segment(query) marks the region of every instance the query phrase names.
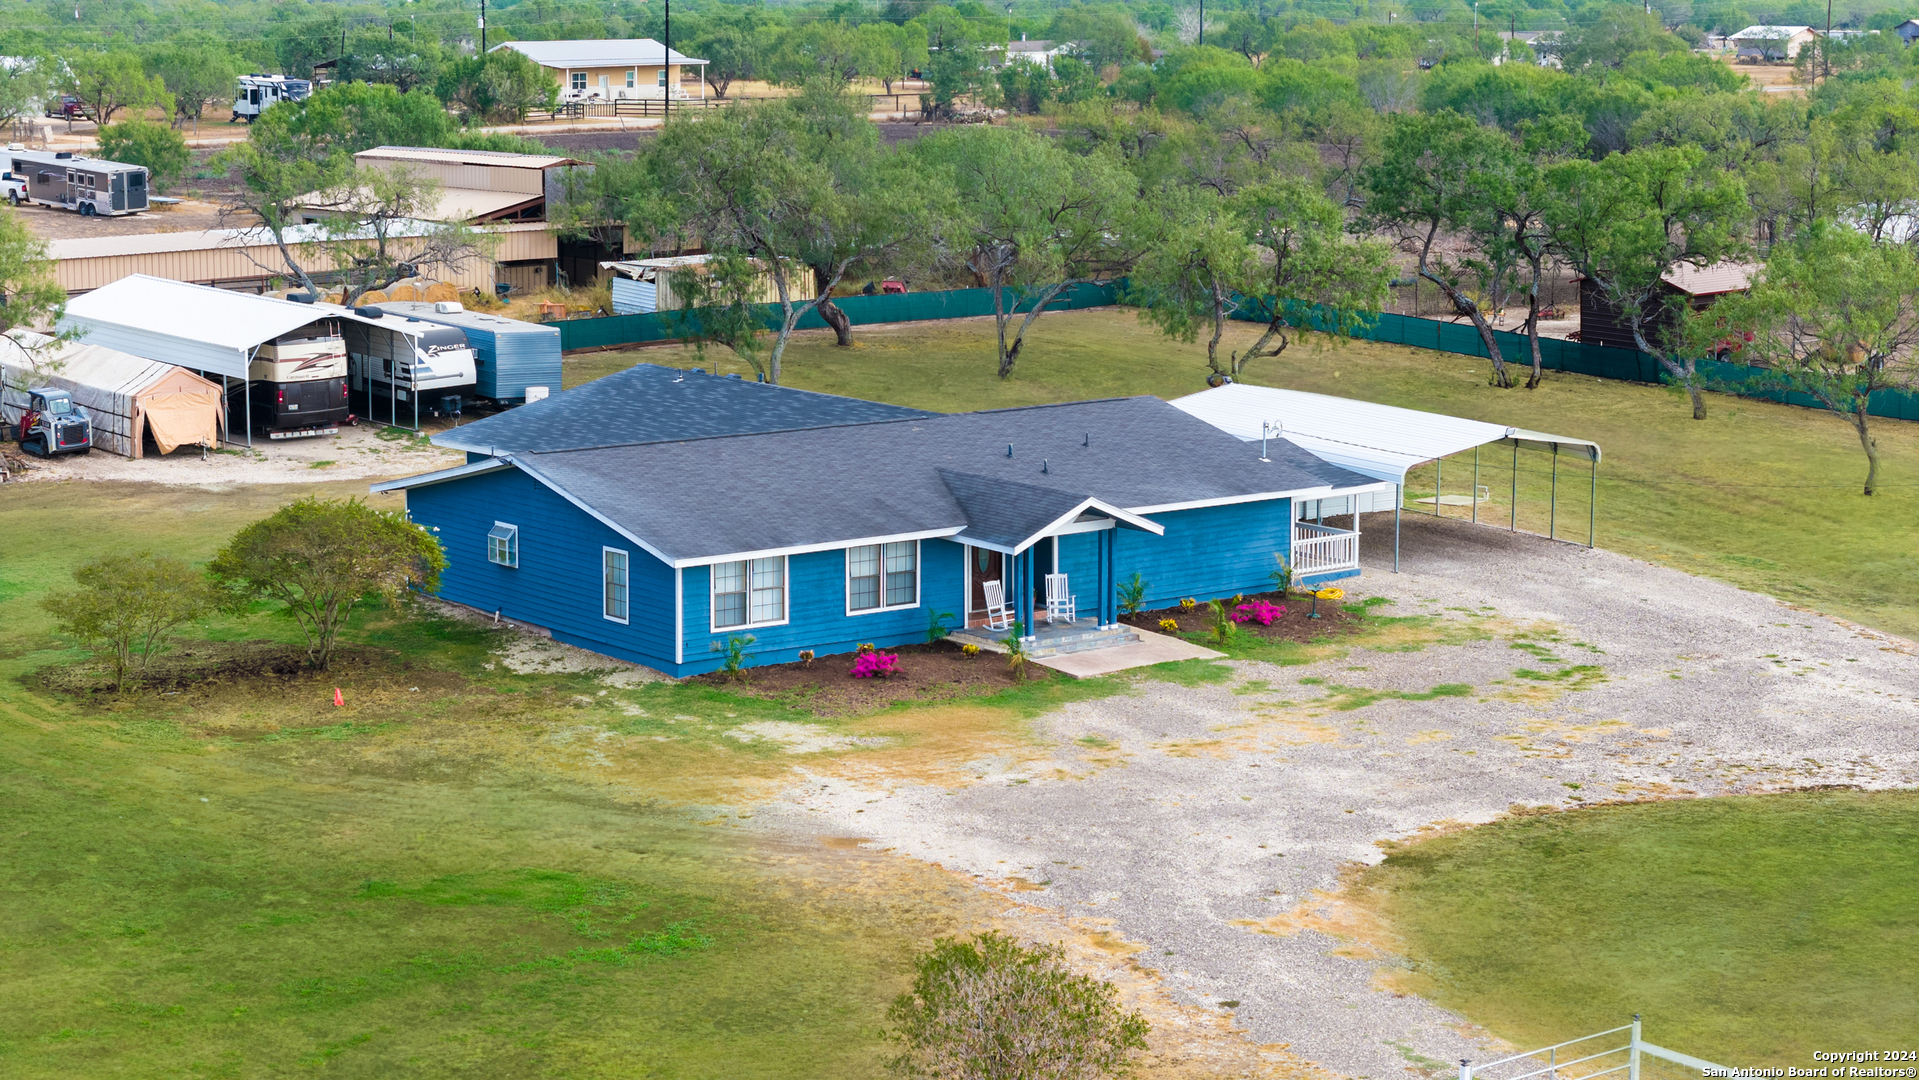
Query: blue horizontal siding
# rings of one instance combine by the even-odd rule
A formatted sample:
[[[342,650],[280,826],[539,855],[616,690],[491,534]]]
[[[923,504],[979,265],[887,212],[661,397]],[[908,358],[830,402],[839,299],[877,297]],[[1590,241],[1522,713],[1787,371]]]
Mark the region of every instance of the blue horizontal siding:
[[[795,662],[801,650],[812,650],[819,656],[851,652],[862,642],[881,648],[924,642],[932,611],[954,614],[948,625],[957,626],[964,602],[964,567],[962,546],[943,540],[925,540],[920,545],[920,603],[912,608],[852,615],[846,613],[845,551],[839,549],[788,556],[787,577],[789,620],[783,625],[714,631],[710,622],[710,567],[689,567],[684,570],[685,661],[681,675],[717,670],[723,662],[719,650],[730,637],[751,635],[755,640],[748,648],[756,665]]]
[[[435,531],[449,560],[436,594],[445,599],[549,629],[556,640],[672,673],[674,662],[674,570],[515,468],[412,489],[406,493],[412,520]],[[623,625],[603,618],[602,610],[602,547],[625,549],[629,556],[629,622]],[[486,536],[497,520],[519,527],[519,567],[511,568],[488,562]]]
[[[1058,572],[1068,575],[1067,586],[1075,600],[1076,612],[1081,617],[1097,618],[1100,612],[1099,532],[1071,534],[1055,538],[1058,548]]]
[[[1291,553],[1292,507],[1290,499],[1274,499],[1148,515],[1166,529],[1164,537],[1133,529],[1120,530],[1116,559],[1118,580],[1123,581],[1137,571],[1147,584],[1145,607],[1165,607],[1186,596],[1204,600],[1270,590],[1275,586],[1270,575],[1279,568],[1275,555]]]

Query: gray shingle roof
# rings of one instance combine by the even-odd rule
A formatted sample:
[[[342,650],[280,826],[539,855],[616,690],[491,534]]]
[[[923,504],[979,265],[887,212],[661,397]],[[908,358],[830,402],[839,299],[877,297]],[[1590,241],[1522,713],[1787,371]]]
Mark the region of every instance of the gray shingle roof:
[[[514,456],[515,463],[559,488],[670,561],[680,562],[881,537],[979,529],[988,543],[1017,533],[1033,519],[1051,520],[1089,496],[1128,510],[1376,483],[1278,439],[1270,443],[1269,462],[1259,461],[1259,450],[1157,398],[1137,397],[730,437]],[[965,473],[957,493],[947,477]]]
[[[556,451],[767,432],[935,415],[914,409],[642,363],[540,401],[476,420],[434,437],[435,445],[482,454]]]

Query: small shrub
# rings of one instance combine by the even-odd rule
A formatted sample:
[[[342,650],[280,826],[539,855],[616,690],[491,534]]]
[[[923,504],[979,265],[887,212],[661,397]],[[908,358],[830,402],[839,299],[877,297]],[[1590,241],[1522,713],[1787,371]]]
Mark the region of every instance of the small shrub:
[[[927,642],[935,643],[948,637],[952,629],[946,625],[946,621],[955,618],[951,612],[937,612],[930,615],[927,633]]]
[[[148,660],[173,629],[215,608],[219,599],[201,574],[177,557],[141,551],[133,554],[109,554],[77,568],[71,573],[79,589],[47,591],[40,604],[53,617],[56,628],[91,645],[102,646],[109,654],[116,691],[123,689],[137,649],[139,672],[144,673]]]
[[[816,655],[815,650],[803,650],[798,653],[798,658],[804,666],[810,666]]]
[[[1232,617],[1231,611],[1223,600],[1208,600],[1208,630],[1215,643],[1224,645],[1237,633],[1238,627]]]
[[[1237,623],[1255,622],[1262,626],[1268,626],[1286,614],[1286,607],[1261,600],[1257,600],[1249,603],[1241,603],[1236,605],[1231,617]]]
[[[1235,594],[1232,599],[1231,603],[1235,606],[1242,605],[1245,601],[1244,594]]]
[[[970,659],[977,657],[981,650],[979,645],[971,643],[966,643],[961,646],[961,651],[964,656]]]
[[[1134,572],[1130,577],[1118,585],[1117,590],[1121,613],[1128,615],[1137,613],[1143,604],[1148,584],[1138,572]]]
[[[739,681],[744,679],[744,669],[748,661],[755,656],[746,649],[758,639],[752,635],[737,635],[728,638],[724,643],[714,642],[711,647],[711,651],[723,654],[722,670],[729,680]]]
[[[1016,681],[1023,681],[1026,665],[1030,658],[1027,653],[1023,640],[1024,624],[1020,621],[1014,621],[1010,627],[1008,635],[1004,641],[1007,651],[1008,666]]]
[[[1179,602],[1180,608],[1184,611],[1192,611],[1196,609],[1198,605],[1197,599],[1188,597],[1190,598],[1182,598]]]
[[[884,654],[873,651],[859,652],[849,674],[855,678],[884,678],[896,673],[899,657],[895,654]]]
[[[860,643],[856,645],[856,653],[863,654],[874,652],[877,646],[873,643]]]
[[[1158,626],[1164,631],[1168,633],[1177,633],[1180,628],[1176,619],[1168,617],[1160,620]]]
[[[931,952],[915,960],[916,977],[911,991],[898,997],[889,1010],[890,1036],[903,1052],[887,1064],[896,1075],[913,1078],[1094,1080],[1126,1074],[1132,1051],[1145,1049],[1149,1024],[1138,1012],[1125,1012],[1112,985],[1070,971],[1058,946],[1023,947],[1010,938],[990,931],[970,941],[939,939]]]
[[[1292,586],[1294,575],[1294,569],[1283,553],[1275,553],[1275,558],[1278,564],[1278,569],[1271,573],[1270,577],[1275,583],[1277,592],[1283,597],[1289,594]]]

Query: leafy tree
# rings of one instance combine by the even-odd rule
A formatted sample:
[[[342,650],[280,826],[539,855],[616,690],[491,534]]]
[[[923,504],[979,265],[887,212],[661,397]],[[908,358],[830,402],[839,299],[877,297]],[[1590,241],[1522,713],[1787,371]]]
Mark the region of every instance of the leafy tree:
[[[463,58],[442,69],[434,91],[441,101],[460,110],[474,122],[522,122],[531,109],[553,109],[558,102],[559,88],[550,73],[530,58],[512,49],[498,49],[483,55]]]
[[[692,39],[692,54],[708,60],[705,74],[717,97],[724,99],[734,81],[752,80],[761,77],[771,50],[771,39],[774,31],[769,18],[760,8],[726,8],[708,17],[703,31]]]
[[[154,190],[165,191],[185,172],[190,156],[184,137],[173,128],[141,119],[130,119],[99,129],[99,147],[101,156],[109,160],[144,166],[149,170]]]
[[[241,528],[208,565],[208,573],[237,607],[262,598],[281,601],[306,635],[309,663],[323,670],[330,667],[340,629],[355,606],[370,595],[391,600],[406,588],[434,589],[447,562],[438,542],[422,527],[409,522],[404,514],[377,511],[358,499],[330,500],[309,497],[289,504],[268,517]]]
[[[1363,220],[1368,227],[1391,234],[1401,248],[1416,257],[1416,274],[1437,286],[1459,316],[1472,321],[1492,362],[1492,384],[1502,388],[1512,387],[1512,379],[1482,305],[1467,288],[1467,278],[1476,276],[1482,293],[1499,294],[1511,265],[1505,259],[1503,222],[1486,212],[1484,175],[1508,170],[1514,149],[1508,137],[1451,112],[1396,117],[1385,140],[1380,161],[1365,171],[1363,184],[1367,193]],[[1454,244],[1464,249],[1460,254],[1448,254]]]
[[[335,79],[342,83],[360,82],[391,85],[404,93],[423,88],[434,89],[447,60],[437,41],[364,32],[351,37],[349,46],[335,70]]]
[[[1215,385],[1239,371],[1237,355],[1223,368],[1216,355],[1226,322],[1246,301],[1238,289],[1258,274],[1257,257],[1247,238],[1244,224],[1210,192],[1171,190],[1160,196],[1160,211],[1174,221],[1163,236],[1157,238],[1130,273],[1126,301],[1138,307],[1141,318],[1171,338],[1191,343],[1203,327],[1208,331],[1207,358]]]
[[[457,132],[458,126],[432,94],[402,92],[390,84],[338,83],[316,92],[304,101],[275,104],[252,126],[255,131],[270,117],[277,117],[292,134],[317,146],[352,154],[381,145],[440,146]],[[249,139],[262,138],[249,131]]]
[[[10,124],[21,117],[36,114],[47,94],[51,81],[49,77],[50,61],[43,57],[23,57],[0,65],[0,124]]]
[[[342,302],[349,305],[366,292],[384,289],[401,280],[418,275],[454,276],[472,262],[488,258],[497,238],[457,222],[434,221],[442,190],[439,181],[404,166],[357,169],[342,189],[321,196],[321,201],[328,204],[323,245],[334,270],[341,275]]]
[[[1127,12],[1111,9],[1103,10],[1083,5],[1074,5],[1056,11],[1044,36],[1056,42],[1077,42],[1080,57],[1096,71],[1112,65],[1121,65],[1148,57],[1136,26]]]
[[[110,123],[115,114],[126,109],[141,113],[154,108],[172,111],[173,103],[162,80],[146,73],[138,55],[127,51],[87,51],[72,53],[64,58],[67,71],[63,89],[84,101],[89,117],[102,125]]]
[[[1394,272],[1389,244],[1376,239],[1349,239],[1342,211],[1311,183],[1297,177],[1281,177],[1245,190],[1231,201],[1259,254],[1238,286],[1248,300],[1245,313],[1265,320],[1267,327],[1253,346],[1231,360],[1230,374],[1236,377],[1253,358],[1280,355],[1290,344],[1289,334],[1309,327],[1343,339],[1369,325],[1388,299]]]
[[[764,268],[758,261],[739,254],[721,254],[701,266],[688,266],[674,272],[670,278],[673,291],[681,305],[675,318],[677,336],[694,341],[696,356],[703,360],[707,343],[724,345],[757,371],[765,371],[762,355],[765,319],[761,296]]]
[[[1687,339],[1694,352],[1713,349],[1724,337],[1749,335],[1741,354],[1765,370],[1749,384],[1810,395],[1853,428],[1869,463],[1862,493],[1870,497],[1876,490],[1881,459],[1867,409],[1874,392],[1910,388],[1919,383],[1919,255],[1908,245],[1879,244],[1849,228],[1822,222],[1797,242],[1774,247],[1761,276],[1748,293],[1731,295],[1687,318]]]
[[[1687,51],[1686,43],[1666,30],[1659,17],[1632,5],[1612,4],[1593,7],[1591,19],[1560,33],[1553,46],[1567,71],[1576,71],[1586,68],[1620,68],[1632,55],[1643,52],[1666,53]]]
[[[885,23],[867,23],[859,28],[863,52],[868,57],[869,67],[865,74],[882,82],[885,92],[892,93],[894,84],[911,70],[923,68],[929,60],[924,36],[906,28]]]
[[[928,174],[946,177],[957,194],[960,210],[947,241],[950,251],[993,294],[1000,378],[1010,377],[1029,328],[1051,301],[1072,284],[1106,281],[1122,276],[1143,253],[1138,217],[1142,212],[1137,183],[1111,154],[1073,155],[1048,138],[1020,128],[980,127],[945,131],[919,140],[910,150]],[[1009,339],[1008,327],[1020,301],[1032,305]]]
[[[234,93],[239,66],[233,55],[217,45],[165,45],[148,53],[145,59],[145,71],[159,79],[173,100],[175,126],[189,120],[199,122],[209,101],[226,99]]]
[[[1659,328],[1670,319],[1663,277],[1679,266],[1705,267],[1746,254],[1743,232],[1749,213],[1742,181],[1708,165],[1701,150],[1679,147],[1644,149],[1595,161],[1574,160],[1554,165],[1544,174],[1548,192],[1545,219],[1554,252],[1590,281],[1624,317],[1639,349],[1657,356],[1666,373],[1690,393],[1694,419],[1704,419],[1707,411],[1693,353],[1676,354],[1671,337]]]
[[[915,960],[916,977],[911,991],[900,996],[889,1009],[890,1033],[903,1052],[888,1064],[898,1076],[949,1080],[1097,1080],[1125,1073],[1132,1051],[1145,1049],[1149,1023],[1137,1012],[1125,1012],[1112,985],[1070,971],[1058,946],[1023,947],[1007,936],[989,932],[968,941],[939,938],[931,952]]]
[[[49,258],[46,243],[26,225],[18,211],[0,208],[0,334],[19,327],[51,331],[63,317],[67,294],[55,277],[54,262]],[[72,332],[64,332],[59,336],[70,337]]]
[[[178,557],[141,552],[108,554],[74,569],[73,576],[77,589],[51,589],[40,601],[59,631],[109,651],[116,692],[123,689],[138,650],[137,670],[143,674],[157,646],[171,630],[214,609],[217,599],[203,576]]]

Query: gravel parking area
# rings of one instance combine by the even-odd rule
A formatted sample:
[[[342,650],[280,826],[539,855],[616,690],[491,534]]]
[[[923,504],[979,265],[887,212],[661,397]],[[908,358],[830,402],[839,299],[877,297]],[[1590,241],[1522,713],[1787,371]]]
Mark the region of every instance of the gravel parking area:
[[[136,460],[97,449],[85,455],[64,455],[50,459],[20,455],[29,471],[16,479],[30,482],[76,480],[123,481],[208,487],[241,484],[320,483],[351,479],[371,479],[408,475],[458,465],[465,460],[464,453],[437,448],[416,434],[368,422],[342,428],[334,435],[276,441],[256,434],[253,447],[235,444],[204,452],[197,446],[182,447],[167,455],[152,455]],[[424,424],[426,436],[451,426],[448,422],[436,420]]]
[[[789,834],[845,836],[1019,889],[1019,898],[1139,945],[1135,960],[1186,1002],[1225,1010],[1254,1043],[1278,1044],[1332,1072],[1373,1078],[1436,1070],[1437,1063],[1489,1056],[1486,1037],[1457,1016],[1382,984],[1395,962],[1321,931],[1342,866],[1378,862],[1382,843],[1450,823],[1484,823],[1517,806],[1569,806],[1598,800],[1771,791],[1826,783],[1895,788],[1919,784],[1919,682],[1912,643],[1623,556],[1457,522],[1406,516],[1404,573],[1390,573],[1391,530],[1366,534],[1366,574],[1348,594],[1390,598],[1387,613],[1433,615],[1475,640],[1412,651],[1361,651],[1301,668],[1237,661],[1234,683],[1190,688],[1153,682],[1133,696],[1074,704],[1038,720],[1037,736],[1054,750],[1040,763],[980,760],[972,785],[956,790],[873,777],[858,785],[810,778],[758,813],[760,823]],[[1376,692],[1426,692],[1451,683],[1473,688],[1420,700],[1376,696]]]

